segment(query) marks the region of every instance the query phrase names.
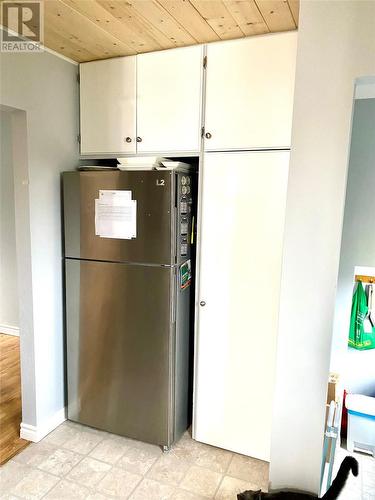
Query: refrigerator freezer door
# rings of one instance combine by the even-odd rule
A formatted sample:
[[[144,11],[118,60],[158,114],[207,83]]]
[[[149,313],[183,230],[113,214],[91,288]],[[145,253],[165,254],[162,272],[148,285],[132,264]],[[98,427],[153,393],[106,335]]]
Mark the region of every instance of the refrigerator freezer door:
[[[173,336],[171,328],[171,286],[174,269],[154,266],[145,266],[66,259],[67,356],[68,392],[68,419],[125,436],[161,445],[170,445],[173,439],[173,424],[172,420],[173,394],[170,381],[173,368]]]
[[[63,174],[65,251],[65,256],[71,258],[118,262],[126,262],[160,264],[170,265],[175,255],[175,239],[173,218],[175,209],[174,190],[174,174],[170,171],[133,171],[129,172],[111,171],[109,172],[67,172]],[[104,238],[95,234],[95,201],[99,196],[99,190],[119,190],[130,191],[131,198],[137,202],[137,236],[133,239]]]

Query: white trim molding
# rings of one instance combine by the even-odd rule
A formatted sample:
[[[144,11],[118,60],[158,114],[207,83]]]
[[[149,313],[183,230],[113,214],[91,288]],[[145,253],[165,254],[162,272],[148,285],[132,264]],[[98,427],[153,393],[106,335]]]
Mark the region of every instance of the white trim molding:
[[[49,418],[40,425],[35,426],[27,424],[22,422],[20,426],[20,437],[23,439],[34,442],[38,442],[51,432],[62,423],[66,420],[66,408],[62,408]]]
[[[1,333],[14,336],[19,336],[19,327],[14,326],[6,324],[0,324],[0,333]]]

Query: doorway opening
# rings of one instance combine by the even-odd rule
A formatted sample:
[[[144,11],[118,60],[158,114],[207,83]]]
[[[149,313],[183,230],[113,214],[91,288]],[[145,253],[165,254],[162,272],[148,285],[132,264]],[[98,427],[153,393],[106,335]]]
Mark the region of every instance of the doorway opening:
[[[348,455],[354,456],[359,464],[359,474],[357,478],[350,474],[343,496],[355,500],[370,497],[375,487],[375,300],[375,233],[374,224],[375,202],[375,145],[374,134],[375,112],[375,76],[359,78],[356,82],[353,109],[352,129],[339,271],[331,352],[330,375],[327,398],[327,414],[322,465],[321,495],[325,492],[333,480],[344,457]],[[337,417],[332,419],[333,411]]]
[[[18,262],[19,252],[17,252],[17,223],[15,185],[17,159],[14,155],[14,149],[20,147],[17,140],[20,133],[26,137],[26,126],[25,113],[1,105],[0,112],[0,149],[1,159],[0,182],[0,407],[0,426],[1,430],[0,445],[0,465],[5,463],[28,445],[29,441],[20,438],[20,427],[22,419],[21,374],[21,345],[22,339],[20,335],[20,280]],[[22,116],[24,120],[14,119],[16,113],[18,118]]]

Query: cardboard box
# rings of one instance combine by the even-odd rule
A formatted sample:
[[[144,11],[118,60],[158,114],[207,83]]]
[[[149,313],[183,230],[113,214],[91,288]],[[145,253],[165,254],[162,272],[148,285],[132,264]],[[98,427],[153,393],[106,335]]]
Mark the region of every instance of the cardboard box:
[[[333,401],[338,402],[339,398],[338,390],[339,376],[337,373],[331,373],[329,377],[327,395],[327,400],[326,402],[328,406],[332,400]]]

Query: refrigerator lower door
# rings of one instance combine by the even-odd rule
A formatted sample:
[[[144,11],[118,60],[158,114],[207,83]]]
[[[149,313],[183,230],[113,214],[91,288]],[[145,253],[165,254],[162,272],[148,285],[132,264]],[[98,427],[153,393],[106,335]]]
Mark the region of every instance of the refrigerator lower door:
[[[135,265],[66,259],[67,359],[68,393],[68,418],[87,425],[125,436],[161,445],[169,446],[173,440],[173,392],[171,383],[173,367],[173,336],[171,318],[171,288],[173,269],[164,267]]]

